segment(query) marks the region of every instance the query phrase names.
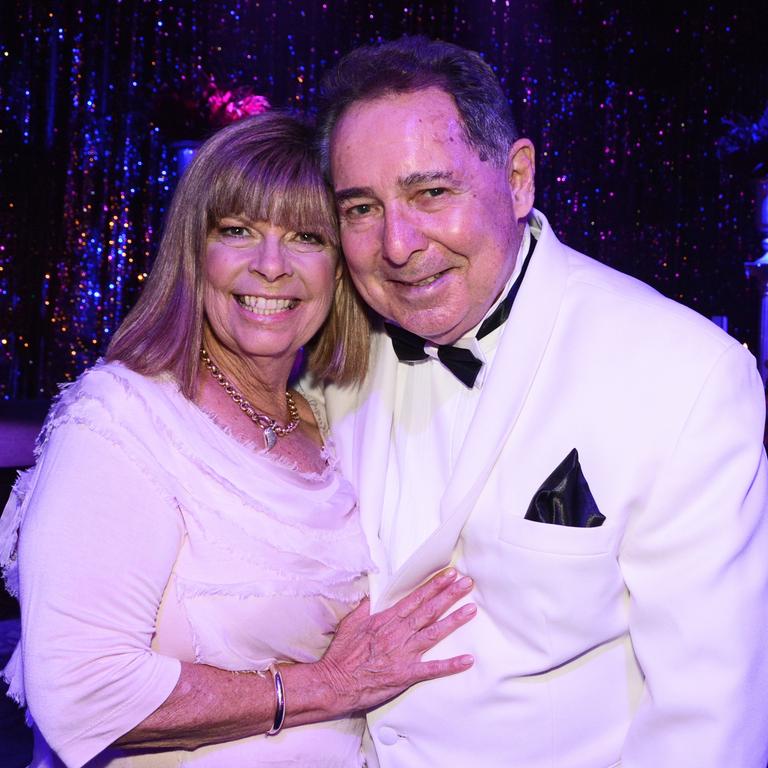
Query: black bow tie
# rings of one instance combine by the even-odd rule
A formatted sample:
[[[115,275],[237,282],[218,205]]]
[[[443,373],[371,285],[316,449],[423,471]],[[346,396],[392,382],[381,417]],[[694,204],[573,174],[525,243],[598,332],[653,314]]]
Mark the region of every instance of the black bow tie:
[[[438,359],[463,383],[469,388],[473,387],[483,364],[469,349],[447,345],[436,345]],[[395,353],[400,361],[413,362],[425,359],[429,357],[425,351],[425,339],[401,327],[385,322],[384,329],[391,339]],[[537,241],[531,235],[529,249],[520,273],[504,299],[493,312],[481,325],[476,336],[478,340],[488,335],[502,325],[508,317],[513,303],[521,284]]]

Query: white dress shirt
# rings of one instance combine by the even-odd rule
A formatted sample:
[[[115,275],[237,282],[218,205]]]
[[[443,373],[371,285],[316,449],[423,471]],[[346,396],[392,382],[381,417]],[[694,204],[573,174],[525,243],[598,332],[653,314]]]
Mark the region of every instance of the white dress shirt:
[[[503,291],[480,322],[453,345],[470,349],[484,363],[473,388],[468,388],[437,359],[437,347],[429,344],[424,347],[429,358],[413,363],[399,363],[397,371],[395,408],[386,473],[385,491],[380,531],[381,541],[387,554],[390,573],[395,572],[440,523],[440,502],[480,398],[488,367],[492,365],[503,325],[478,341],[475,336],[481,324],[504,299],[520,273],[532,236],[537,237],[540,231],[539,223],[532,219],[530,226],[526,224],[514,268]]]

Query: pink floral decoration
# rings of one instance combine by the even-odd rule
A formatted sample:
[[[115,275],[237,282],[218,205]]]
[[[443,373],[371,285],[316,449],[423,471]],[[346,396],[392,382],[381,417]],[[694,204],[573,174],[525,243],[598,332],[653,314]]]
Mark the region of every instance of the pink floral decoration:
[[[232,90],[223,91],[217,88],[215,82],[210,83],[211,90],[207,100],[212,122],[219,125],[225,125],[245,117],[262,113],[268,110],[271,106],[266,97],[252,93],[249,89],[242,87]]]

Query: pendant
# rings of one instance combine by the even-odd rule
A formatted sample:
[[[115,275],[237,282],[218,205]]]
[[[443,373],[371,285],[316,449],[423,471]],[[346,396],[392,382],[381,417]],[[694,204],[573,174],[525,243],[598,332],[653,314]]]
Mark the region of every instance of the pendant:
[[[277,439],[277,435],[274,429],[273,424],[263,429],[265,449],[268,452],[273,448],[276,443]]]

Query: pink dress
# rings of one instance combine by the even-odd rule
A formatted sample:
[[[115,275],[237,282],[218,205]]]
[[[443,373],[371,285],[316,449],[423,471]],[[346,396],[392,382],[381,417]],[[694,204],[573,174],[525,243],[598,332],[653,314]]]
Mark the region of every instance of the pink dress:
[[[181,660],[204,663],[230,670],[263,670],[273,661],[311,662],[322,655],[338,622],[364,595],[371,563],[359,522],[353,491],[330,459],[323,475],[305,474],[234,438],[183,395],[171,379],[149,379],[118,364],[101,363],[64,390],[44,427],[37,465],[21,476],[0,522],[0,558],[9,588],[19,594],[22,608],[22,640],[5,672],[13,697],[26,702],[37,733],[33,766],[153,766],[297,766],[335,768],[361,766],[362,717],[286,729],[276,737],[258,736],[189,751],[163,751],[140,755],[107,748],[162,704],[177,682]]]

